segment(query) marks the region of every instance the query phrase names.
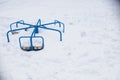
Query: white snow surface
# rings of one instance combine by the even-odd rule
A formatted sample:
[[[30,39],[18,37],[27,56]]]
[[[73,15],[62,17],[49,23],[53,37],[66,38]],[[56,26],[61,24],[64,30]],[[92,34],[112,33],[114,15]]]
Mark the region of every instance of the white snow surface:
[[[120,4],[119,0],[0,0],[0,80],[120,80]],[[61,43],[59,40],[59,34],[53,31],[41,30],[40,34],[45,38],[45,46],[43,50],[39,51],[31,51],[27,52],[20,49],[19,44],[19,39],[18,39],[21,35],[25,33],[25,31],[21,31],[19,35],[14,35],[10,34],[10,38],[11,42],[9,44],[7,41],[6,32],[11,29],[9,27],[10,23],[20,20],[23,20],[28,23],[35,24],[39,17],[43,23],[51,22],[55,20],[59,20],[65,24],[65,33],[63,33],[63,40]]]

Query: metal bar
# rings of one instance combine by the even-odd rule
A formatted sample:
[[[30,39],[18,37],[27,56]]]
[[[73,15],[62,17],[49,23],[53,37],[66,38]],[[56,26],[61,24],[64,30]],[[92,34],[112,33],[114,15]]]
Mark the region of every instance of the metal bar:
[[[59,25],[60,28],[62,24],[63,27],[63,34],[65,31],[65,24],[57,20],[54,21],[57,22]]]
[[[21,49],[24,49],[22,48],[21,39],[24,38],[31,38],[31,36],[23,36],[19,37],[19,44]],[[42,50],[44,47],[44,38],[41,36],[34,36],[36,37],[32,36],[32,38],[41,38],[42,40],[42,48],[38,50]],[[34,49],[35,48],[30,48],[30,51],[33,51]],[[31,47],[33,47],[32,45]]]
[[[40,27],[38,28],[48,29],[46,30],[51,30],[59,32],[60,36],[60,41],[62,41],[62,32],[61,31],[56,29],[48,28],[43,25],[42,26],[44,27]]]
[[[41,25],[47,25],[56,24],[58,22],[50,22],[52,23],[47,23]]]
[[[23,28],[11,30],[10,29],[7,33],[7,41],[10,42],[9,35],[9,33],[15,31],[24,30],[30,28],[35,28],[33,27],[25,27],[27,28]]]
[[[36,25],[40,26],[41,24],[41,20],[39,19]]]
[[[65,27],[64,23],[61,22],[57,20],[56,20],[53,22],[40,25],[43,26],[54,24],[57,24],[58,22],[59,26],[60,28],[62,24],[63,30],[63,34],[65,31]]]
[[[12,31],[12,25],[16,24],[16,27],[18,27],[18,24],[16,23],[20,22],[24,23],[24,20],[21,20],[10,24],[10,28]]]

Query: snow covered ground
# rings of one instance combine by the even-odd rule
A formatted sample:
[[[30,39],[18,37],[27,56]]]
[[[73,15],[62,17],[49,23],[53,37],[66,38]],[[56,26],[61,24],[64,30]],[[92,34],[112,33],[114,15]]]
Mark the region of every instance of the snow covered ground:
[[[119,0],[0,0],[0,80],[120,80],[120,9],[120,4]],[[11,42],[9,43],[7,42],[6,33],[9,29],[9,24],[15,21],[22,20],[22,18],[26,22],[35,24],[39,18],[45,23],[50,22],[57,19],[65,23],[65,32],[63,35],[63,40],[61,43],[59,40],[59,34],[55,32],[43,30],[42,29],[40,34],[45,38],[45,48],[40,51],[34,51],[28,52],[24,51],[19,48],[18,39],[20,35],[10,35]]]

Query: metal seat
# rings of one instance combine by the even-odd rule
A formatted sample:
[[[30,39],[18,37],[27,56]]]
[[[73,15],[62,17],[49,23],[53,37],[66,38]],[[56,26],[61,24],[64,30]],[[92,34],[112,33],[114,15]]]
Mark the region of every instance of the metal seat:
[[[31,36],[33,37],[29,36],[21,36],[19,39],[20,48],[25,51],[38,51],[43,49],[44,47],[44,38],[41,36]],[[28,46],[23,46],[22,41],[22,39],[26,39],[24,38],[28,38],[29,46],[27,45]],[[35,38],[40,40],[38,41],[42,43],[37,43],[37,45],[35,45],[33,40]]]

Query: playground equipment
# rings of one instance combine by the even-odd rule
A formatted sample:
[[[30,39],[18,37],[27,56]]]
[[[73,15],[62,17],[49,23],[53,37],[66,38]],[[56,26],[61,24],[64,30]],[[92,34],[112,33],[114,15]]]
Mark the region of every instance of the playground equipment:
[[[35,35],[39,33],[39,29],[42,29],[55,31],[59,33],[60,37],[60,41],[62,41],[62,32],[63,34],[65,30],[65,26],[64,23],[61,22],[57,20],[54,21],[49,23],[42,24],[40,19],[38,20],[36,25],[26,23],[22,20],[15,22],[10,24],[10,29],[7,33],[7,41],[10,42],[9,33],[12,33],[13,35],[19,33],[16,31],[20,31],[23,30],[27,31],[27,30],[32,28],[33,30],[31,35],[29,36],[20,36],[19,39],[19,45],[22,50],[29,51],[35,51],[42,50],[44,47],[44,38],[41,36],[37,36]],[[57,25],[63,30],[54,29],[56,28],[52,28],[46,27],[49,25]],[[23,39],[27,39],[27,40],[29,43],[29,45],[25,46],[24,47],[22,41]],[[38,39],[39,43],[35,44],[33,43],[37,42],[33,40],[36,39]],[[20,25],[24,25],[23,26],[21,29]],[[13,25],[15,28],[16,29],[13,29]]]

